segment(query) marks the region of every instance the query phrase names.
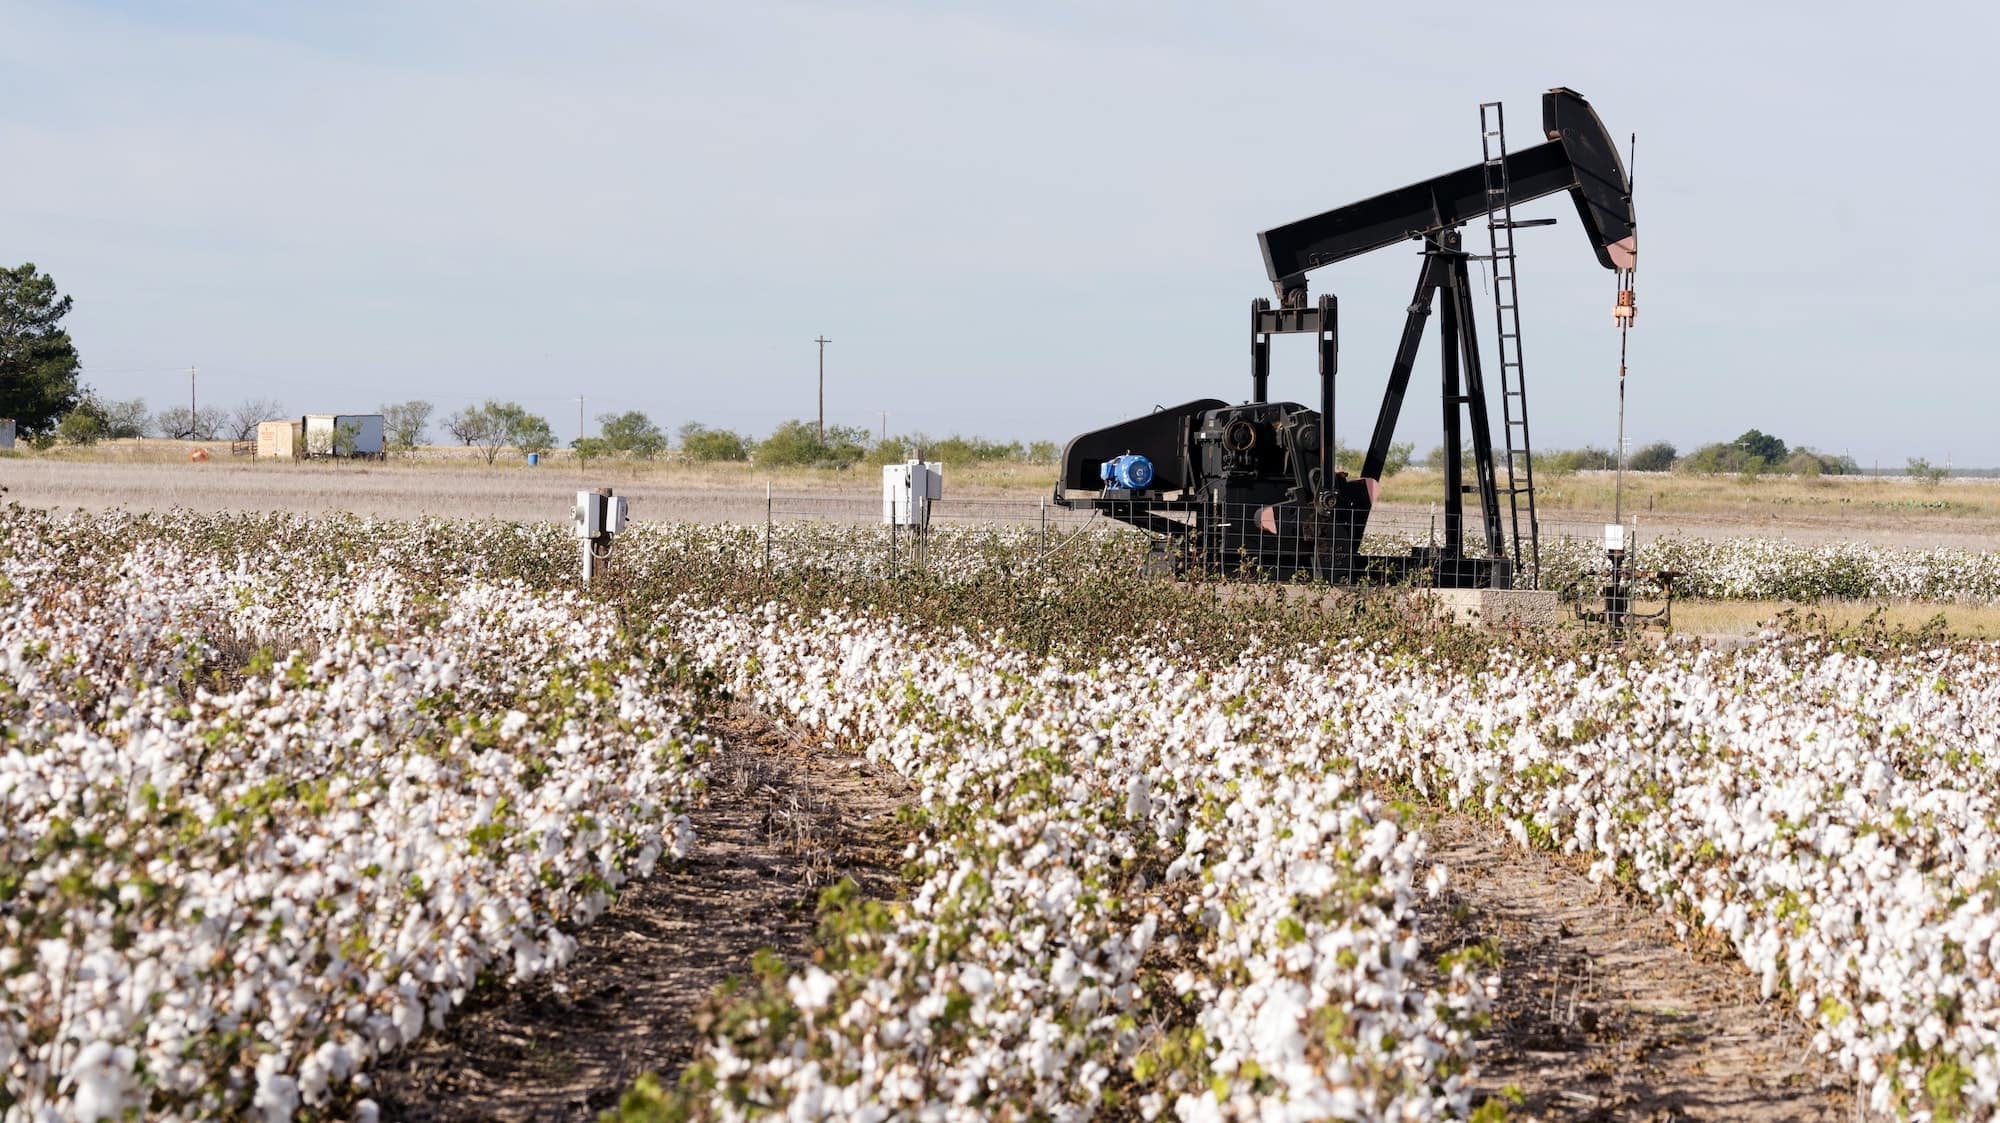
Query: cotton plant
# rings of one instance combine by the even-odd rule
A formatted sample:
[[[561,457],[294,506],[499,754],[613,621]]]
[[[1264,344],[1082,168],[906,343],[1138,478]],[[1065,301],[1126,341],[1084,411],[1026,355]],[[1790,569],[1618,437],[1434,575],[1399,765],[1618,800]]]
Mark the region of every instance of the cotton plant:
[[[386,567],[275,557],[264,567],[219,562],[215,551],[150,537],[125,549],[100,539],[84,554],[59,534],[10,537],[0,561],[0,975],[0,1066],[8,1120],[251,1117],[276,1120],[349,1106],[367,1118],[368,1064],[428,1031],[481,982],[520,981],[563,966],[576,951],[575,931],[601,913],[620,884],[690,850],[687,808],[699,789],[709,744],[689,726],[690,699],[661,686],[650,669],[663,652],[614,648],[612,621],[577,598],[487,579],[419,584]],[[223,654],[256,649],[232,669]]]
[[[620,540],[620,565],[637,574],[762,575],[773,603],[684,602],[643,643],[623,639],[600,603],[562,590],[573,545],[559,526],[175,515],[43,521],[0,538],[0,1000],[0,1064],[17,1118],[264,1116],[365,1108],[369,1063],[437,1024],[472,986],[558,969],[620,882],[691,846],[684,813],[708,746],[686,720],[692,702],[657,670],[690,653],[748,702],[812,740],[859,749],[909,778],[918,826],[905,902],[831,898],[817,959],[796,969],[763,960],[754,1001],[724,1006],[690,1093],[704,1114],[743,1119],[777,1107],[801,1118],[1086,1118],[1113,1110],[1171,1119],[1448,1118],[1468,1112],[1492,965],[1424,946],[1422,831],[1372,793],[1385,782],[1487,818],[1521,843],[1577,854],[1693,927],[1726,937],[1771,999],[1791,1007],[1877,1110],[1977,1118],[2000,1106],[2000,925],[1991,875],[2000,652],[1974,644],[1872,657],[1782,636],[1728,657],[1680,646],[1568,657],[1497,647],[1471,669],[1407,641],[1248,645],[1225,665],[1143,637],[1116,658],[1061,640],[1030,655],[996,627],[975,635],[858,610],[802,613],[783,603],[787,580],[872,581],[885,539],[872,528],[798,527],[761,528],[640,526]],[[1682,568],[1706,595],[1993,597],[1993,555],[1671,538],[1642,542],[1640,564]],[[1042,543],[1033,529],[938,528],[931,556],[955,559],[947,581],[1031,580]],[[1070,590],[1051,583],[1032,604],[1059,621]]]
[[[1263,693],[1251,670],[1215,674],[1202,683],[1159,654],[1073,668],[962,634],[934,635],[853,614],[800,615],[770,604],[755,612],[685,609],[669,627],[745,699],[829,744],[850,744],[906,776],[927,826],[909,853],[915,879],[908,903],[831,929],[833,971],[814,963],[784,980],[781,1003],[746,1007],[712,1039],[695,1084],[714,1088],[692,1107],[730,1120],[769,1110],[807,1119],[978,1118],[1035,1114],[1081,1120],[1123,1102],[1148,1119],[1452,1118],[1470,1110],[1469,1058],[1489,993],[1473,964],[1448,967],[1441,982],[1422,971],[1415,912],[1424,847],[1349,769],[1327,769],[1324,739],[1292,737],[1246,701]],[[1204,971],[1185,979],[1160,965],[1190,954]]]
[[[853,615],[796,618],[775,605],[748,614],[689,613],[677,629],[758,704],[832,740],[860,746],[919,783],[923,804],[947,809],[990,798],[988,777],[1020,773],[1004,754],[1039,750],[1085,780],[1076,786],[1136,854],[1167,857],[1158,886],[1193,887],[1176,909],[1202,933],[1202,970],[1171,980],[1176,993],[1199,1004],[1197,1063],[1168,1073],[1158,1058],[1191,1054],[1141,1038],[1127,1057],[1125,1093],[1184,1120],[1318,1114],[1358,1119],[1462,1110],[1478,979],[1428,995],[1410,984],[1422,947],[1407,911],[1422,840],[1341,790],[1367,778],[1403,783],[1427,799],[1489,817],[1520,842],[1591,857],[1594,872],[1651,895],[1681,923],[1727,937],[1768,996],[1794,1008],[1827,1053],[1854,1075],[1874,1110],[1981,1115],[2000,1101],[2000,909],[1995,908],[1992,760],[2000,749],[2000,652],[1978,644],[1874,658],[1780,637],[1731,657],[1689,647],[1561,658],[1497,648],[1476,672],[1414,652],[1355,643],[1251,652],[1226,670],[1177,664],[1174,653],[1136,650],[1114,665],[1055,656],[1038,663],[996,642]],[[1341,1058],[1304,1044],[1329,1009],[1346,1023],[1374,1015],[1421,1032],[1396,1035],[1385,1054]],[[1372,903],[1320,918],[1301,891],[1359,876],[1334,896]],[[1342,983],[1337,967],[1350,960],[1390,970]],[[1140,1074],[1183,1077],[1181,1087],[1148,1088]],[[909,931],[925,932],[921,889]]]

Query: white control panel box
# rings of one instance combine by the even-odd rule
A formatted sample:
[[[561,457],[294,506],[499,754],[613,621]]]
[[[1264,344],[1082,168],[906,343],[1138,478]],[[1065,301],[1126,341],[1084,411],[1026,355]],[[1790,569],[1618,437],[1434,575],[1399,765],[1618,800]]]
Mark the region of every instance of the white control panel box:
[[[1604,529],[1605,550],[1612,553],[1622,553],[1626,548],[1626,528],[1619,524],[1605,524]]]
[[[883,471],[883,520],[886,526],[928,526],[931,502],[942,498],[942,475],[939,466],[920,461],[910,461],[905,463],[885,465]]]

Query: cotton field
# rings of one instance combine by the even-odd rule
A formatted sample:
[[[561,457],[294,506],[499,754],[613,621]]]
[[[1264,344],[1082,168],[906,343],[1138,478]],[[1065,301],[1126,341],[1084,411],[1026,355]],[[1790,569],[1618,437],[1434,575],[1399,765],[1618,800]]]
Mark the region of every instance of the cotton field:
[[[1031,536],[952,532],[935,545],[966,563],[889,588],[814,531],[764,542],[758,530],[647,528],[622,541],[616,579],[586,594],[571,587],[571,542],[546,527],[187,515],[69,520],[0,512],[0,1118],[375,1118],[370,1065],[449,1022],[466,997],[560,970],[631,878],[665,879],[704,843],[688,815],[728,746],[708,721],[717,692],[825,752],[860,752],[908,780],[913,831],[894,900],[828,893],[816,946],[719,1000],[685,1080],[645,1080],[626,1097],[626,1118],[1432,1120],[1503,1109],[1477,1091],[1482,1035],[1508,978],[1505,957],[1438,947],[1419,907],[1452,877],[1427,859],[1425,809],[1456,809],[1491,824],[1496,846],[1557,851],[1731,950],[1765,996],[1847,1074],[1872,1112],[1981,1119],[2000,1106],[2000,910],[1994,901],[2000,650],[1975,643],[1889,649],[1778,634],[1729,655],[1686,642],[1488,646],[1481,636],[1282,620],[1114,575],[1055,584],[1036,568]],[[1906,581],[1912,596],[1982,598],[1983,559],[1949,589],[1914,555],[1827,550],[1791,562]],[[1708,547],[1708,581],[1783,583],[1784,551],[1727,543]],[[1084,542],[1077,553],[1108,564],[1117,547]]]
[[[570,932],[603,911],[620,884],[693,845],[682,809],[699,786],[710,745],[686,723],[684,702],[649,674],[649,652],[615,645],[616,629],[576,596],[478,580],[424,587],[383,566],[321,572],[271,559],[255,571],[164,540],[101,551],[15,520],[0,559],[0,721],[0,933],[0,1058],[7,1119],[105,1119],[136,1107],[148,1119],[290,1118],[340,1098],[365,1118],[368,1062],[431,1029],[484,977],[523,979],[563,965],[575,944]]]

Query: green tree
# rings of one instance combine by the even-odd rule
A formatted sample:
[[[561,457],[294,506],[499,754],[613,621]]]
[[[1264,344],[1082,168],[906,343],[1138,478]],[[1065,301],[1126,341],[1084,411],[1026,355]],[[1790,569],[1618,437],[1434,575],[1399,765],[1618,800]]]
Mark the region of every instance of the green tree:
[[[56,438],[65,443],[75,445],[92,445],[106,435],[106,426],[102,409],[86,395],[74,409],[63,415],[56,428]]]
[[[1386,451],[1380,479],[1387,479],[1409,468],[1414,458],[1414,442],[1393,442]],[[1366,450],[1348,448],[1336,440],[1335,453],[1335,466],[1338,471],[1345,472],[1351,476],[1357,474],[1364,465]],[[1435,452],[1440,469],[1443,462],[1442,451]],[[1468,452],[1465,463],[1470,466],[1471,460]]]
[[[643,458],[652,458],[667,448],[667,439],[659,427],[641,411],[630,411],[620,414],[604,414],[599,416],[601,436],[610,451],[628,453]]]
[[[1782,463],[1790,453],[1786,443],[1778,438],[1752,428],[1736,438],[1732,445],[1747,456],[1760,458],[1766,464]]]
[[[827,426],[824,441],[819,437],[813,424],[791,419],[776,427],[771,435],[757,445],[754,458],[760,466],[846,468],[865,458],[869,434],[864,427]]]
[[[927,460],[940,462],[950,466],[963,466],[979,462],[1005,460],[1020,460],[1026,452],[1018,442],[1000,442],[978,437],[966,437],[955,434],[937,441],[914,438],[915,444],[922,449]]]
[[[468,406],[447,416],[443,423],[447,431],[458,444],[469,447],[480,445],[492,420],[480,406]]]
[[[677,431],[684,457],[693,462],[742,461],[749,459],[751,443],[742,435],[731,430],[710,428],[698,422],[687,422]]]
[[[496,462],[500,448],[511,446],[524,454],[545,452],[555,446],[553,432],[546,419],[531,413],[516,402],[489,399],[478,406],[466,408],[448,417],[445,424],[450,432],[465,444],[480,448],[489,464]]]
[[[901,436],[888,436],[877,441],[869,451],[865,461],[874,465],[884,465],[904,462],[912,458],[914,448],[909,439]]]
[[[100,403],[105,423],[105,437],[112,439],[144,437],[150,421],[150,413],[142,397],[126,400],[108,400]]]
[[[432,403],[420,399],[380,406],[379,411],[384,419],[384,437],[386,447],[408,453],[428,441],[428,426],[434,410]]]
[[[503,403],[500,415],[506,434],[507,442],[523,454],[547,452],[555,446],[555,438],[551,427],[546,419],[530,413],[514,403]]]
[[[1610,451],[1594,446],[1586,446],[1577,449],[1549,450],[1535,455],[1535,470],[1558,476],[1571,474],[1580,471],[1611,470],[1617,467],[1615,458]]]
[[[1911,458],[1907,460],[1906,475],[1928,486],[1936,486],[1947,476],[1946,468],[1932,465],[1926,458]]]
[[[13,269],[0,268],[0,416],[13,418],[21,435],[32,437],[52,433],[60,419],[77,407],[85,393],[79,386],[80,360],[68,332],[59,325],[72,308],[72,298],[59,293],[52,279],[29,263]]]
[[[1657,441],[1641,447],[1630,455],[1627,466],[1634,471],[1653,472],[1663,472],[1671,470],[1676,460],[1677,450],[1672,443],[1665,441]]]
[[[336,423],[332,436],[332,452],[335,457],[346,459],[354,456],[360,432],[360,423],[352,420],[345,420]]]

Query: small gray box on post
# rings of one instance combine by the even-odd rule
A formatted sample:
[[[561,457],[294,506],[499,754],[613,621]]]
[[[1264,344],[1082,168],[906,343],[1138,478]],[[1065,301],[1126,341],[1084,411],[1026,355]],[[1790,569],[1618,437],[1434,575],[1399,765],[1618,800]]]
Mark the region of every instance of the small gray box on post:
[[[883,520],[886,525],[911,527],[922,529],[928,526],[932,502],[942,498],[942,475],[938,467],[918,459],[903,463],[886,465],[883,469]]]
[[[578,490],[573,515],[573,531],[581,546],[581,573],[586,584],[603,575],[608,567],[614,536],[625,529],[628,519],[627,501],[622,497],[615,497],[610,487],[593,490]]]

